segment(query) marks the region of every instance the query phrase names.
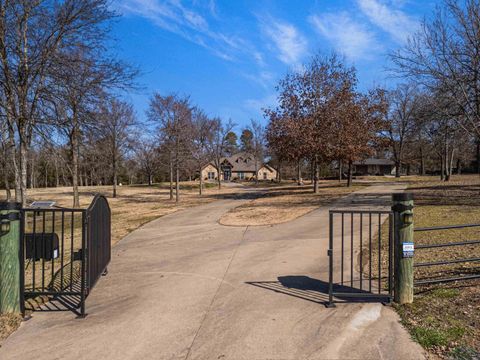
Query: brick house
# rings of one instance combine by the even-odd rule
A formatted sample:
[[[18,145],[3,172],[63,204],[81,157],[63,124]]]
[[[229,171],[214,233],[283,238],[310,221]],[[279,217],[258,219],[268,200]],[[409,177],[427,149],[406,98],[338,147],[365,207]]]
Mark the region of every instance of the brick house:
[[[253,155],[245,152],[241,152],[228,157],[222,158],[220,162],[220,179],[225,181],[236,180],[249,180],[255,178],[255,159]],[[269,165],[259,161],[258,166],[258,180],[275,180],[277,176],[277,170]],[[206,180],[214,180],[218,179],[218,171],[213,162],[211,162],[203,167],[201,173],[202,178]]]

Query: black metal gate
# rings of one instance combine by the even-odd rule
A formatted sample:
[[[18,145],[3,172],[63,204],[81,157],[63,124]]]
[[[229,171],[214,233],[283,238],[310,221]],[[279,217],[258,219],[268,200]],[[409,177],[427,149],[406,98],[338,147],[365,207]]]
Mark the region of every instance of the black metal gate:
[[[97,194],[88,209],[49,208],[45,209],[28,208],[22,209],[22,227],[20,251],[20,259],[22,272],[21,277],[22,299],[23,313],[27,309],[34,310],[40,308],[38,305],[51,300],[56,300],[66,309],[78,312],[81,317],[85,316],[85,299],[102,273],[106,273],[106,268],[110,260],[111,228],[111,212],[106,198]]]
[[[389,211],[373,210],[331,210],[329,216],[329,305],[334,306],[335,299],[349,301],[363,299],[372,301],[391,302],[393,294],[393,253],[394,249],[393,242],[393,212]]]

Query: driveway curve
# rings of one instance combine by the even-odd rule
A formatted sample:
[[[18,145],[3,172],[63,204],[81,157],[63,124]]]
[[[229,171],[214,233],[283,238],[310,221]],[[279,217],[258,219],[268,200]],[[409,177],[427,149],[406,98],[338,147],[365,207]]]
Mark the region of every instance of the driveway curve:
[[[424,356],[421,347],[412,341],[392,309],[377,303],[340,304],[331,310],[323,306],[327,297],[324,291],[328,275],[328,259],[326,254],[328,241],[328,208],[321,208],[291,222],[272,226],[248,227],[225,227],[216,222],[224,213],[246,200],[220,200],[215,202],[162,217],[133,232],[114,247],[108,276],[101,279],[87,300],[87,319],[77,319],[69,312],[37,312],[3,343],[0,352],[1,359],[296,359],[420,359]],[[367,204],[358,204],[364,194],[385,194],[402,190],[401,186],[385,184],[371,187],[343,198],[334,206],[385,206],[385,197],[380,195],[370,196]]]

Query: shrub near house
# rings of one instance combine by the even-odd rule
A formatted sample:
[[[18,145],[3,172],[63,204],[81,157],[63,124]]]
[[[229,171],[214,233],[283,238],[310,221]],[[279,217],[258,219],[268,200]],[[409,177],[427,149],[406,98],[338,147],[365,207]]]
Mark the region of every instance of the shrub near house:
[[[255,177],[255,159],[253,155],[244,152],[240,152],[229,157],[222,158],[220,164],[220,179],[225,181],[234,180],[249,180]],[[257,172],[259,180],[275,180],[277,176],[277,170],[269,165],[259,161],[257,164],[258,170]],[[201,175],[203,179],[210,180],[218,179],[218,171],[216,167],[212,162],[203,167]]]

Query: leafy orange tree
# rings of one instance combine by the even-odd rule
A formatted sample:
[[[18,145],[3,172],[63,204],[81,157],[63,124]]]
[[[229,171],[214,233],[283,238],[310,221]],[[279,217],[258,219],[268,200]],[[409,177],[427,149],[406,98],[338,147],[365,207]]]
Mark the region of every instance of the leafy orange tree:
[[[274,110],[270,109],[265,112],[269,120],[267,135],[269,146],[275,153],[287,160],[309,159],[313,169],[314,191],[318,193],[319,166],[322,163],[330,163],[334,160],[346,161],[349,165],[349,187],[352,180],[352,165],[355,160],[370,155],[384,124],[386,108],[383,90],[374,90],[363,96],[356,90],[357,80],[355,68],[346,66],[343,60],[334,54],[327,57],[317,56],[300,72],[289,74],[279,83],[278,92],[279,107]]]

